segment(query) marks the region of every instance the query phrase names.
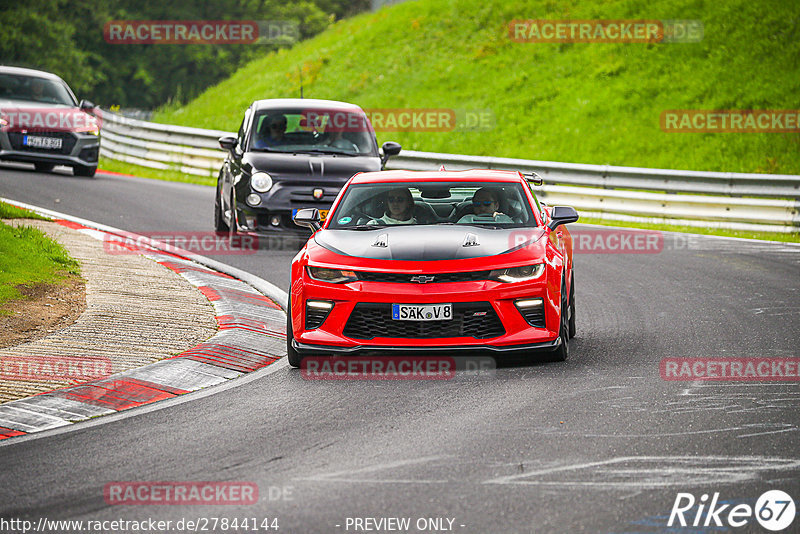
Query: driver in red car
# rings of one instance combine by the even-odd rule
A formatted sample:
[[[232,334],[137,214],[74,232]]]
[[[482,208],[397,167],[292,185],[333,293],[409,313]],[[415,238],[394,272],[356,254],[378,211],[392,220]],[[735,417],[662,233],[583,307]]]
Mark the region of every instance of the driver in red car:
[[[392,225],[416,224],[417,220],[413,217],[414,209],[414,202],[413,197],[408,188],[397,188],[389,191],[385,197],[387,207],[385,213],[381,218],[370,221],[368,224],[378,224],[382,223]]]
[[[494,222],[507,223],[515,222],[507,215],[498,211],[500,205],[497,191],[487,188],[482,188],[477,190],[473,197],[472,203],[473,207],[473,214],[469,214],[465,215],[459,219],[458,223],[484,222],[488,219],[492,219]]]

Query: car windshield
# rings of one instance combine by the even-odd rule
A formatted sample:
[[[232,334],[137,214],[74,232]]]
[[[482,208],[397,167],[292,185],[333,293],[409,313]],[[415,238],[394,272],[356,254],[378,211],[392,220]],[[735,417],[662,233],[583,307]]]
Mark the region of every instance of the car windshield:
[[[16,100],[50,104],[74,106],[77,104],[67,88],[62,82],[39,77],[0,73],[0,99]]]
[[[396,225],[421,225],[452,224],[491,227],[527,227],[538,226],[521,183],[475,182],[401,182],[351,185],[345,192],[334,213],[330,216],[329,229],[342,229],[365,230]]]
[[[316,109],[271,109],[255,114],[250,144],[250,150],[260,151],[302,153],[318,153],[351,156],[363,155],[378,156],[374,132],[364,112]]]

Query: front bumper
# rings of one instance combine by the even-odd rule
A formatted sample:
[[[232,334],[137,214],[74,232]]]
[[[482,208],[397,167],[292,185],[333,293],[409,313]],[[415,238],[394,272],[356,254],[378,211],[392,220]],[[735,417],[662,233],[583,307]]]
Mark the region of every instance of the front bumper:
[[[456,353],[466,355],[489,352],[503,354],[527,353],[536,351],[549,352],[558,348],[561,344],[561,338],[557,336],[555,340],[537,343],[501,346],[490,345],[466,346],[432,346],[404,347],[377,345],[361,345],[346,347],[331,345],[316,345],[300,343],[293,339],[292,345],[295,350],[304,355],[356,355],[379,356],[418,355],[422,352],[439,354],[443,352],[449,354]]]
[[[560,287],[551,288],[546,277],[534,281],[507,284],[493,281],[452,282],[424,284],[356,281],[344,285],[315,281],[305,274],[293,284],[292,309],[295,348],[301,353],[332,353],[353,354],[372,351],[393,353],[405,351],[414,352],[435,350],[512,352],[517,351],[552,350],[558,347],[558,327],[560,323]],[[503,333],[472,337],[473,330],[467,328],[456,337],[389,337],[396,323],[398,333],[405,324],[384,320],[380,327],[372,329],[376,338],[349,337],[348,332],[353,332],[353,324],[347,321],[360,315],[354,312],[357,307],[393,304],[420,304],[453,303],[455,312],[456,305],[472,308],[476,305],[489,305],[501,324]],[[514,303],[518,299],[543,298],[545,327],[531,326]],[[306,303],[308,299],[329,301],[335,304],[319,327],[310,329],[305,328]]]
[[[53,150],[32,148],[25,147],[22,143],[23,134],[16,132],[0,132],[0,160],[14,161],[30,163],[47,163],[55,165],[79,165],[89,167],[96,167],[98,163],[100,141],[99,137],[89,134],[70,132],[40,133],[31,134],[41,136],[58,137],[62,138],[62,148]]]

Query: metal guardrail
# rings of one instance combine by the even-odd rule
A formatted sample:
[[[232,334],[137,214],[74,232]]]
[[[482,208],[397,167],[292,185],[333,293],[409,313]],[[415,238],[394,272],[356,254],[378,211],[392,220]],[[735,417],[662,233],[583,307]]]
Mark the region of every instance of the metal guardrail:
[[[564,163],[506,158],[445,154],[405,150],[389,160],[388,169],[435,170],[444,165],[449,170],[480,168],[516,170],[539,173],[545,183],[536,192],[549,204],[566,204],[574,206],[582,215],[610,221],[625,221],[758,231],[800,232],[800,176],[688,171]],[[145,122],[102,111],[101,156],[156,169],[168,169],[194,175],[216,177],[225,156],[217,141],[219,137],[236,133]]]

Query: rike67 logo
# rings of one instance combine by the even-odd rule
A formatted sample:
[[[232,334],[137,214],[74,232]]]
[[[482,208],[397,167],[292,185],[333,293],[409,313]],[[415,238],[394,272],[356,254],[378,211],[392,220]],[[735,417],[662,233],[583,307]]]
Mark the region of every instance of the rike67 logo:
[[[709,499],[709,494],[703,494],[698,501],[692,493],[678,493],[672,508],[667,525],[669,527],[723,527],[727,526],[737,528],[750,524],[753,518],[765,529],[772,531],[782,531],[788,528],[794,521],[796,510],[794,501],[788,494],[780,490],[770,490],[762,494],[757,500],[754,507],[742,503],[733,505],[720,500],[718,491]]]

